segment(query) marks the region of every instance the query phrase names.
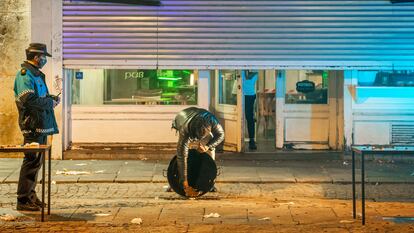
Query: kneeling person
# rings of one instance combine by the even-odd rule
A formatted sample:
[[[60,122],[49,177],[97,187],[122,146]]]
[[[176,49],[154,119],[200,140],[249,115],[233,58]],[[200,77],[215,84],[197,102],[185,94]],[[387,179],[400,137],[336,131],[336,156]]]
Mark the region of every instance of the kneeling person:
[[[178,131],[179,131],[179,138],[177,146],[177,163],[180,182],[183,186],[186,195],[191,197],[199,195],[197,194],[199,193],[188,184],[187,173],[188,164],[187,163],[189,149],[192,142],[198,143],[197,146],[197,150],[201,153],[207,153],[215,160],[215,155],[214,150],[224,139],[224,130],[215,116],[207,110],[194,107],[189,108],[185,109],[178,113],[173,122],[172,127]]]

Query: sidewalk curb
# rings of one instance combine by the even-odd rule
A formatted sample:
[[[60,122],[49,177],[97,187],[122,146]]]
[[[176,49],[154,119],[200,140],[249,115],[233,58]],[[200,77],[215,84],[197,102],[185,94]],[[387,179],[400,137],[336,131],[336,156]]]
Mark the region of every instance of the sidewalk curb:
[[[221,184],[328,184],[345,185],[349,185],[353,183],[350,181],[334,181],[336,182],[328,181],[216,181],[216,183]],[[80,183],[78,184],[99,183],[108,183],[121,184],[125,184],[132,183],[130,184],[145,183],[154,183],[152,184],[168,183],[168,180],[162,181],[153,181],[147,180],[149,181],[137,180],[126,180],[128,181],[123,180],[119,181],[109,180],[79,180],[77,181],[54,181],[58,184],[73,184]],[[414,181],[398,181],[370,182],[368,181],[364,184],[369,185],[397,184],[400,185],[405,184],[410,185],[414,185]],[[5,182],[0,182],[0,184],[17,184],[17,181],[3,181]],[[356,181],[355,184],[360,185],[361,183],[360,181]],[[42,184],[39,181],[38,184]]]

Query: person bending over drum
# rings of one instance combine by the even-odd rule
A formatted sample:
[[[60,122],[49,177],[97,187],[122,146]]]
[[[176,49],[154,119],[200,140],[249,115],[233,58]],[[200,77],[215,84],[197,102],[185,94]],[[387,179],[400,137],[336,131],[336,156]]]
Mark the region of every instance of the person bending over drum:
[[[172,123],[172,128],[176,129],[179,133],[179,137],[177,145],[177,165],[180,182],[183,186],[186,196],[193,197],[198,195],[198,191],[189,186],[187,178],[187,167],[188,152],[191,145],[197,145],[198,152],[203,153],[208,153],[215,160],[215,147],[219,145],[224,139],[224,131],[217,118],[210,112],[204,109],[193,107],[185,109],[178,113]]]

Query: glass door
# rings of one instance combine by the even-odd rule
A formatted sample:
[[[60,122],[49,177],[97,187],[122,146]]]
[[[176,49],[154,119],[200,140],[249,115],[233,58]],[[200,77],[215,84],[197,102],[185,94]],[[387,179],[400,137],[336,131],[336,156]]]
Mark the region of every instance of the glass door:
[[[342,111],[340,111],[340,103],[343,99],[339,91],[341,88],[340,81],[343,77],[343,71],[315,70],[286,70],[281,73],[279,84],[277,85],[284,88],[278,88],[278,92],[277,96],[283,96],[283,101],[278,101],[277,116],[277,122],[283,122],[277,125],[277,141],[278,147],[283,147],[297,149],[337,149],[338,141],[338,130],[340,126],[337,121],[342,117]]]
[[[276,122],[275,114],[276,112],[276,78],[275,70],[246,70],[243,75],[244,105],[245,122],[244,133],[244,141],[246,152],[274,152],[276,148],[275,142]],[[253,121],[254,127],[249,129],[249,115],[252,108],[254,117]],[[256,72],[258,77],[254,84],[250,83],[252,78],[248,79],[249,76],[256,75]],[[250,143],[252,136],[254,137],[256,147],[255,149],[251,147]],[[254,92],[255,99],[253,102],[251,98]],[[254,131],[253,135],[249,135],[249,131]],[[255,92],[250,89],[254,88]]]
[[[243,150],[241,130],[242,128],[242,122],[241,107],[242,103],[241,94],[241,83],[242,81],[240,77],[241,72],[237,70],[216,70],[215,75],[215,112],[216,116],[220,121],[223,126],[225,131],[224,150],[229,151],[237,151],[239,152]]]

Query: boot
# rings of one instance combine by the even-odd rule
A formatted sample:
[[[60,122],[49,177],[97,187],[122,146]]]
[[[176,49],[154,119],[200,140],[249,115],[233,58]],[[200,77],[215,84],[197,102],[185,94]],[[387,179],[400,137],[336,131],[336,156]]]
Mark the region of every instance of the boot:
[[[252,150],[256,150],[257,148],[256,144],[254,140],[250,140],[249,143],[249,149]]]
[[[40,211],[40,207],[34,203],[30,201],[25,202],[25,203],[18,201],[16,207],[17,210],[22,211]]]
[[[40,209],[43,205],[46,209],[47,205],[40,200],[37,196],[35,192],[32,192],[31,197],[30,195],[31,202],[40,207]]]

